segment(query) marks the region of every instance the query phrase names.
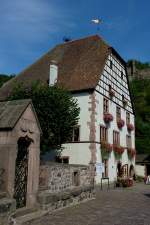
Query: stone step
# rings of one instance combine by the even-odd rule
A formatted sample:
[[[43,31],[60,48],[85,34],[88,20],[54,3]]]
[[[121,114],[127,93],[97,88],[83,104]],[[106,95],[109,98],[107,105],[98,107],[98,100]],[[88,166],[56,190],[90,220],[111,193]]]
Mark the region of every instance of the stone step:
[[[4,197],[0,199],[0,215],[7,213],[9,213],[10,211],[10,213],[15,211],[16,205],[16,204],[15,200],[10,198]]]
[[[47,212],[42,210],[32,209],[26,209],[24,212],[24,213],[23,212],[19,212],[19,214],[17,211],[17,215],[15,212],[15,216],[12,216],[10,220],[11,224],[16,225],[29,225],[27,224],[32,223],[32,221],[39,219],[45,215],[47,214]],[[28,213],[24,214],[25,212],[26,212]],[[22,211],[24,210],[19,210]]]
[[[13,218],[14,218],[20,217],[34,212],[37,212],[37,209],[35,208],[30,208],[25,207],[17,209],[15,213],[13,214]]]

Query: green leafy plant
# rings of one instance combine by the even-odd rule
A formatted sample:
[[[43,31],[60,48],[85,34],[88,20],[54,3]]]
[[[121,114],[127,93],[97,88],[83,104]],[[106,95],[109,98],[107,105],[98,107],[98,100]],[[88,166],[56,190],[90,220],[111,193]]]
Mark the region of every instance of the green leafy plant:
[[[13,92],[9,100],[18,99],[32,99],[32,101],[38,117],[43,133],[41,140],[41,152],[42,154],[48,151],[55,149],[59,150],[62,148],[62,144],[68,141],[70,136],[72,135],[72,130],[74,126],[78,123],[80,109],[79,109],[77,101],[72,97],[70,93],[63,89],[56,86],[49,87],[48,85],[44,85],[37,82],[32,84],[31,88],[26,87],[22,84],[16,84],[14,87]]]

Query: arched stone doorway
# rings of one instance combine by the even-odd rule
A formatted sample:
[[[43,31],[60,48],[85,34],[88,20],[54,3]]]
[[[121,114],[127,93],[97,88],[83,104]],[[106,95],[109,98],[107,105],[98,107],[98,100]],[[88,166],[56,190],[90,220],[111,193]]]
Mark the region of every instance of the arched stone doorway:
[[[117,164],[117,177],[121,177],[122,173],[122,163],[119,161]]]
[[[27,189],[28,179],[28,161],[29,151],[29,147],[32,141],[28,136],[24,137],[19,138],[18,143],[18,151],[16,160],[15,171],[15,175],[14,192],[14,197],[16,200],[16,204],[17,208],[20,208],[26,206]]]
[[[135,172],[134,167],[131,163],[129,171],[129,176],[135,178]]]

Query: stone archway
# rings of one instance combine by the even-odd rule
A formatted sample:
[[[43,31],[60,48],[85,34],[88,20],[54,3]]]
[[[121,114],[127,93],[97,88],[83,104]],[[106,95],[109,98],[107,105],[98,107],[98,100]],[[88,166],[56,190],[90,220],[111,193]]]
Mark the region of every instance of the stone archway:
[[[133,165],[131,163],[129,170],[129,176],[135,178],[135,170]]]
[[[14,192],[14,197],[16,200],[16,204],[17,208],[20,208],[26,206],[27,191],[28,177],[28,161],[29,151],[29,147],[32,141],[28,136],[24,137],[19,138],[18,143],[18,150],[15,167],[15,175]]]
[[[122,175],[122,163],[119,161],[117,164],[117,177],[121,177]]]

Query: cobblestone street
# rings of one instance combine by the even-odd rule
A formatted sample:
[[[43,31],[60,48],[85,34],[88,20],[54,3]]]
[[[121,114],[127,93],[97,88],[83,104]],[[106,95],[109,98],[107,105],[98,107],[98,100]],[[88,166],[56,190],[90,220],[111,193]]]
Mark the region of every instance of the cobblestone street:
[[[32,225],[91,225],[150,225],[150,185],[137,184],[134,187],[125,189],[115,189],[105,190],[101,191],[100,188],[97,192],[95,200],[92,200],[73,207],[64,209],[51,214],[46,216],[40,220],[32,222]]]

